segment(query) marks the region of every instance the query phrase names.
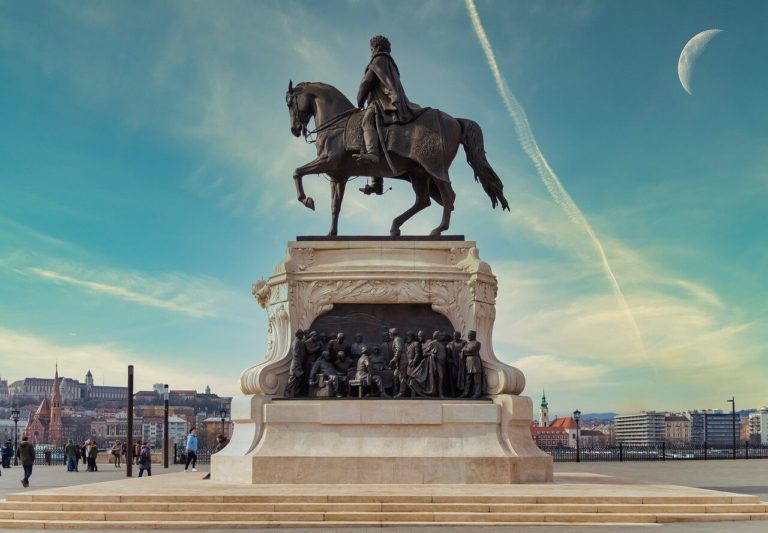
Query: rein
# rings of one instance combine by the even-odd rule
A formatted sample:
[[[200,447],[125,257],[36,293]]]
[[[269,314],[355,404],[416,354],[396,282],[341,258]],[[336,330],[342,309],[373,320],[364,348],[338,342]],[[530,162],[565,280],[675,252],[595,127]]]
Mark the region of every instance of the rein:
[[[316,139],[309,139],[309,136],[322,132],[339,122],[342,119],[359,110],[356,108],[352,108],[336,115],[327,121],[323,125],[316,127],[313,131],[308,131],[305,126],[303,131],[304,137],[306,142],[310,144],[316,142]]]

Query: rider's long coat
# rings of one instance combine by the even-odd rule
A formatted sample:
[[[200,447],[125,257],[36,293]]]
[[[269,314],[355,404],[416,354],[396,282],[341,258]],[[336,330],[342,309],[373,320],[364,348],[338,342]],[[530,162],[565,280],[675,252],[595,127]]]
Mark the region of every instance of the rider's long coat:
[[[374,104],[383,112],[384,124],[399,123],[409,123],[414,117],[419,107],[408,100],[400,81],[399,69],[389,53],[380,52],[374,54],[366,68],[357,96],[358,107],[362,107],[363,102],[367,100],[369,105]]]

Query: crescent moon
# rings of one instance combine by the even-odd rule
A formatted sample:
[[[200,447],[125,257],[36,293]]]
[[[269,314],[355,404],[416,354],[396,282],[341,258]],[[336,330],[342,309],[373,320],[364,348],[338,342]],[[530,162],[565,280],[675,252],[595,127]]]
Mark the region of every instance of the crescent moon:
[[[678,75],[681,83],[685,91],[692,96],[690,85],[691,75],[698,57],[704,50],[712,38],[723,31],[719,29],[710,29],[697,34],[687,42],[680,55],[678,63]]]

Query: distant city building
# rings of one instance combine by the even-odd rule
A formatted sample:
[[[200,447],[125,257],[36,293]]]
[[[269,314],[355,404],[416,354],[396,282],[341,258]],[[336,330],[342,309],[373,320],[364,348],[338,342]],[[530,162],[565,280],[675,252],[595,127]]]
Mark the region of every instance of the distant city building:
[[[148,405],[157,404],[162,401],[162,396],[159,396],[153,389],[148,391],[139,391],[134,394],[134,400],[135,404],[144,404]]]
[[[539,419],[539,427],[546,427],[549,425],[548,410],[548,405],[544,391],[543,390],[542,397],[540,406]]]
[[[171,390],[169,393],[169,398],[171,402],[194,402],[197,398],[197,394],[196,390]]]
[[[724,413],[720,410],[708,410],[704,411],[689,411],[688,414],[691,420],[691,442],[695,445],[702,445],[705,443],[711,446],[731,446],[733,441],[734,427],[734,422],[731,413]],[[735,432],[738,440],[739,424],[739,419],[737,415]]]
[[[13,441],[15,436],[14,434],[15,426],[13,420],[2,418],[4,419],[0,419],[0,444],[7,442],[9,440]],[[20,439],[25,432],[27,421],[26,419],[20,419],[18,423],[18,438]]]
[[[749,439],[752,444],[768,445],[768,407],[764,407],[759,411],[754,413],[750,413],[749,418]]]
[[[532,421],[530,429],[532,436],[539,447],[544,448],[563,446],[572,447],[576,447],[576,430],[577,426],[575,420],[569,416],[562,418],[557,418],[546,426],[542,427]]]
[[[211,389],[209,385],[206,385],[205,390],[205,394],[207,395],[211,395]]]
[[[597,448],[607,446],[609,439],[609,435],[597,429],[579,429],[580,437],[580,447],[585,448]]]
[[[664,442],[666,433],[665,412],[647,411],[641,413],[626,415],[617,415],[615,418],[615,440],[623,444],[641,446],[651,446],[658,445]]]
[[[530,428],[533,439],[540,448],[545,448],[564,447],[569,446],[569,436],[563,428],[553,428],[548,426],[544,427],[538,425],[533,421]]]
[[[98,419],[91,422],[91,436],[95,438],[100,448],[104,448],[115,440],[118,440],[122,442],[127,440],[127,426],[128,418],[126,412],[118,412],[113,416],[109,416],[102,419]],[[134,441],[142,438],[142,418],[134,417],[133,422],[133,432]]]
[[[164,421],[162,418],[145,419],[142,424],[142,439],[149,442],[152,448],[158,449],[162,448],[164,440]],[[169,416],[169,443],[171,448],[174,443],[178,443],[184,441],[189,428],[187,420],[177,416]]]
[[[685,416],[676,414],[665,416],[665,439],[668,444],[679,445],[690,444],[691,440],[691,420]]]
[[[94,384],[93,376],[89,369],[86,375],[84,384],[72,378],[61,378],[58,385],[60,392],[61,401],[71,401],[76,402],[90,400],[127,401],[127,387],[109,386],[98,386]],[[15,381],[8,386],[9,400],[25,400],[37,402],[51,397],[54,383],[54,379],[28,377],[22,380]]]
[[[615,444],[615,426],[613,422],[608,423],[604,423],[595,425],[591,429],[599,431],[606,436],[606,444],[611,445]]]

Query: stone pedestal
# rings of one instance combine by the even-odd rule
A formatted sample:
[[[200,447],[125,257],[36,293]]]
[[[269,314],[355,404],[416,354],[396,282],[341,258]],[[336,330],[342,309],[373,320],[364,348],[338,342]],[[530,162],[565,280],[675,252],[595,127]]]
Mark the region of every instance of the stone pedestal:
[[[428,240],[322,240],[289,242],[287,255],[267,280],[254,284],[254,296],[269,315],[268,346],[265,362],[245,370],[240,377],[241,396],[234,397],[231,412],[234,430],[230,444],[212,459],[212,480],[231,483],[459,483],[516,483],[552,481],[552,459],[537,448],[528,429],[533,415],[531,398],[519,396],[526,384],[522,372],[498,360],[493,350],[492,340],[497,284],[489,265],[481,260],[474,241],[434,239]],[[295,330],[309,328],[314,321],[340,304],[427,304],[464,335],[474,329],[480,342],[486,390],[492,400],[413,399],[409,400],[281,399],[290,364],[290,346]]]

